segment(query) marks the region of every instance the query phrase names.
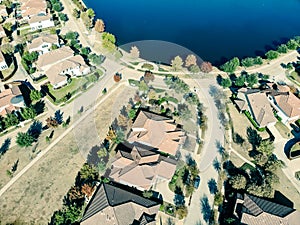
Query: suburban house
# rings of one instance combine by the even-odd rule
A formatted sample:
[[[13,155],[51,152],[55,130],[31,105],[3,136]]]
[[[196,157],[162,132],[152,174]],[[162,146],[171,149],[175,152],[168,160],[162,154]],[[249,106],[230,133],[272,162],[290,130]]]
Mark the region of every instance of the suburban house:
[[[41,29],[49,28],[50,27],[55,27],[54,22],[51,16],[52,15],[43,15],[39,16],[34,16],[30,18],[28,22],[30,26],[30,29],[33,31]]]
[[[256,225],[266,224],[277,225],[298,225],[300,220],[300,212],[296,210],[286,206],[276,203],[257,197],[247,194],[237,194],[237,198],[234,210],[234,215],[238,217],[241,223],[241,224]]]
[[[137,142],[141,143],[145,145],[152,146],[160,151],[171,155],[175,155],[176,153],[181,147],[185,143],[186,135],[180,124],[176,124],[174,120],[170,118],[159,115],[149,112],[144,111],[140,111],[135,120],[132,126],[131,130],[129,134],[128,140],[130,143]]]
[[[6,37],[6,33],[2,25],[0,23],[0,38]]]
[[[9,89],[6,89],[0,92],[0,115],[4,117],[6,114],[11,113],[15,111],[18,111],[20,108],[25,107],[25,103],[21,92],[19,88],[19,86],[14,86]]]
[[[7,10],[5,5],[0,5],[0,14],[4,20],[9,17],[8,16]]]
[[[114,160],[112,163],[112,166],[108,176],[115,181],[129,186],[133,186],[139,189],[144,190],[148,190],[160,181],[170,180],[175,172],[176,168],[177,161],[173,158],[167,157],[160,155],[158,151],[152,147],[147,146],[139,143],[135,143],[129,148],[124,147],[126,146],[120,145],[118,146],[118,150]]]
[[[70,47],[64,46],[63,47],[56,49],[39,56],[38,60],[36,62],[36,66],[38,70],[38,73],[42,74],[47,76],[50,82],[54,88],[59,88],[67,84],[68,78],[73,77],[82,76],[90,73],[90,68],[85,62],[83,58],[79,55],[74,56],[73,50]]]
[[[8,68],[8,66],[6,62],[5,58],[1,51],[0,52],[0,71],[2,71]]]
[[[97,188],[93,196],[89,202],[84,213],[82,220],[80,224],[83,225],[131,225],[156,225],[155,217],[159,209],[160,203],[157,199],[143,197],[142,192],[113,182],[109,183],[101,183]]]
[[[43,16],[47,15],[47,4],[45,0],[19,0],[20,4],[20,5],[19,9],[17,13],[17,18],[27,21],[31,18],[35,16]]]
[[[300,118],[300,99],[297,97],[292,93],[291,92],[289,87],[285,85],[279,85],[272,83],[268,83],[267,86],[268,88],[265,90],[268,96],[268,99],[274,109],[279,117],[281,118],[283,123],[286,124],[292,122],[294,122]]]
[[[44,34],[34,39],[27,44],[28,51],[31,53],[31,52],[35,51],[39,53],[41,55],[50,51],[52,46],[53,45],[57,45],[55,46],[60,47],[58,36],[55,34]]]
[[[248,111],[259,127],[264,127],[275,124],[277,120],[274,115],[273,110],[271,106],[267,96],[266,93],[262,92],[258,89],[252,89],[242,88],[238,91],[237,96],[234,100],[235,105],[236,105],[240,112],[243,112]]]

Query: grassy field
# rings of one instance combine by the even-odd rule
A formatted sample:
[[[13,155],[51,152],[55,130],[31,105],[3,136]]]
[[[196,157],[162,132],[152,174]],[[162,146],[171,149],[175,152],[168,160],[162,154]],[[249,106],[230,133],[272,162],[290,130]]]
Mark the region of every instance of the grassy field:
[[[294,136],[292,134],[291,132],[288,128],[288,127],[283,124],[282,122],[278,121],[275,125],[276,128],[279,132],[282,137],[288,139]]]
[[[119,108],[128,101],[121,96],[133,97],[129,95],[136,92],[130,88],[120,88],[104,103],[100,107],[96,108],[94,114],[89,115],[84,121],[56,145],[39,161],[28,171],[6,192],[0,198],[0,219],[3,224],[10,223],[18,219],[23,224],[47,224],[54,211],[61,208],[63,197],[73,184],[77,173],[85,161],[86,156],[82,150],[82,146],[86,146],[85,149],[98,145],[106,135],[110,122],[109,118],[114,118],[113,113],[119,113]],[[91,130],[91,125],[95,127],[98,131],[99,138],[95,139],[89,138]],[[77,136],[79,132],[82,136]]]

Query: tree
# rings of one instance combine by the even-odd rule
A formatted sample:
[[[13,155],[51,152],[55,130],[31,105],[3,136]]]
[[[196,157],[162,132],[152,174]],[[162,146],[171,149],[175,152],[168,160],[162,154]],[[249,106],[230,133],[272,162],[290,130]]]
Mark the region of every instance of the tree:
[[[121,143],[125,140],[125,136],[124,132],[120,129],[118,129],[115,134],[116,134],[114,139],[112,141],[116,143],[116,144],[120,144]]]
[[[72,15],[76,18],[79,18],[80,16],[80,11],[76,9],[73,9]]]
[[[94,190],[93,186],[92,186],[88,184],[84,184],[81,188],[81,192],[88,197],[88,198],[92,196]]]
[[[52,9],[57,12],[61,12],[63,9],[62,4],[59,2],[57,2],[52,5]]]
[[[146,84],[148,84],[150,81],[153,82],[155,78],[154,74],[150,71],[145,71],[145,73],[143,77]]]
[[[236,86],[241,87],[245,85],[245,76],[241,75],[240,76],[236,78],[235,83]]]
[[[212,71],[213,69],[213,67],[211,63],[209,62],[202,62],[201,66],[200,67],[201,71],[205,73],[208,73]]]
[[[131,119],[134,119],[136,116],[136,110],[132,109],[130,109],[128,113],[128,117]]]
[[[12,31],[13,24],[10,22],[6,22],[8,23],[5,23],[2,25],[4,29],[10,32],[11,31]]]
[[[178,111],[179,117],[183,120],[187,120],[191,118],[192,116],[191,112],[190,110],[186,104],[178,104]]]
[[[30,97],[31,101],[36,102],[34,101],[39,101],[42,97],[42,95],[40,91],[36,90],[31,90],[30,95]]]
[[[4,0],[2,1],[3,5],[4,5],[9,9],[11,9],[13,6],[13,2],[10,0]]]
[[[31,146],[34,141],[34,139],[30,134],[26,133],[19,132],[17,135],[16,142],[20,147],[27,147]]]
[[[95,31],[101,33],[105,31],[105,24],[103,20],[101,19],[97,19],[95,23]]]
[[[140,52],[137,46],[132,46],[130,50],[130,53],[131,57],[136,59],[140,57]]]
[[[92,8],[88,8],[90,9],[86,9],[88,10],[86,11],[88,16],[93,19],[95,17],[95,13],[93,9]]]
[[[102,35],[102,44],[104,48],[106,48],[111,51],[115,50],[116,46],[115,47],[116,40],[115,36],[112,34],[107,32],[103,32]]]
[[[273,172],[273,173],[277,171],[277,169],[282,168],[283,168],[285,164],[284,163],[282,160],[278,160],[273,154],[268,160],[266,164],[265,163],[265,168],[263,168],[267,171]]]
[[[241,189],[245,189],[247,182],[246,178],[244,178],[246,177],[240,174],[238,174],[233,176],[232,176],[229,181],[229,182],[232,186],[233,188],[238,190]]]
[[[143,190],[143,197],[147,198],[151,198],[153,195],[153,193],[150,189],[149,191],[145,190],[144,192]]]
[[[215,195],[214,200],[214,204],[217,206],[221,205],[223,202],[223,196],[221,192],[217,192]]]
[[[66,33],[64,37],[66,40],[73,40],[78,39],[79,35],[77,32],[74,32],[70,31]]]
[[[106,157],[108,152],[107,153],[107,149],[105,147],[101,147],[97,153],[97,154],[99,157],[100,158]]]
[[[88,57],[92,64],[97,65],[98,65],[102,64],[105,59],[105,56],[101,55],[98,55],[94,53],[91,54],[90,53]]]
[[[240,64],[240,62],[239,58],[235,57],[234,58],[224,64],[220,67],[223,71],[229,73],[233,73],[237,68]]]
[[[8,37],[3,37],[1,42],[2,46],[4,44],[10,43],[11,41],[12,40]],[[25,42],[25,41],[24,40],[24,42]]]
[[[189,71],[193,73],[199,73],[200,71],[200,69],[198,65],[193,65],[189,67]]]
[[[58,127],[59,124],[58,123],[54,118],[50,117],[46,119],[47,127],[51,128],[55,128]]]
[[[139,84],[139,91],[141,91],[145,93],[146,92],[150,89],[149,88],[147,84],[143,79]]]
[[[23,108],[21,109],[21,113],[20,113],[22,117],[24,120],[33,119],[36,117],[36,112],[34,108],[32,107],[26,107],[28,108]]]
[[[86,27],[86,28],[90,29],[93,25],[93,22],[89,16],[87,12],[83,12],[80,14],[80,18],[81,18],[83,22]]]
[[[269,157],[263,154],[260,153],[253,156],[253,157],[255,164],[256,164],[262,167],[263,166],[267,163]]]
[[[8,113],[4,119],[5,128],[6,128],[17,125],[19,122],[19,120],[17,116],[13,113],[9,113],[9,115]]]
[[[226,79],[222,79],[221,84],[221,85],[225,90],[225,88],[229,88],[232,84],[231,80],[229,79],[231,78],[224,78]]]
[[[176,215],[178,215],[179,220],[181,220],[187,216],[188,212],[188,210],[186,206],[182,205],[177,207],[176,208]]]
[[[5,44],[4,43],[1,47],[1,51],[5,54],[9,54],[10,55],[14,53],[15,49],[16,48],[12,45],[8,43]]]
[[[85,163],[81,169],[79,173],[80,177],[80,180],[82,184],[86,183],[91,184],[92,182],[97,180],[99,175],[97,169],[93,166],[86,163]]]
[[[280,53],[287,53],[289,49],[288,49],[287,45],[283,44],[282,43],[279,47],[278,45],[277,51]]]
[[[254,65],[254,59],[249,57],[248,57],[244,59],[243,58],[241,62],[242,66],[246,67],[250,67]]]
[[[292,50],[296,50],[298,48],[299,44],[297,43],[298,42],[293,39],[292,39],[288,41],[287,44],[286,43],[288,49]]]
[[[195,188],[194,188],[193,184],[190,184],[186,186],[185,189],[185,195],[186,197],[190,197],[194,192]]]
[[[279,54],[277,51],[271,50],[269,51],[264,55],[268,58],[266,59],[272,60],[278,58]]]
[[[185,66],[188,68],[193,65],[197,65],[197,59],[195,55],[191,54],[187,56],[185,62]]]
[[[259,146],[258,145],[257,151],[267,156],[273,155],[272,154],[275,148],[272,142],[268,140],[264,140],[262,141],[261,142]]]
[[[257,73],[253,73],[255,74],[246,75],[246,81],[248,84],[248,86],[252,87],[256,84],[258,83],[258,75]]]
[[[255,65],[262,65],[263,63],[263,59],[259,56],[256,57],[256,59],[255,57],[253,61]]]
[[[88,56],[91,51],[89,47],[82,47],[80,51],[81,55]]]
[[[181,57],[180,56],[176,56],[171,62],[172,69],[175,71],[178,71],[182,69],[183,62]]]
[[[58,15],[60,20],[63,21],[67,21],[68,19],[67,15],[63,13],[59,12]]]

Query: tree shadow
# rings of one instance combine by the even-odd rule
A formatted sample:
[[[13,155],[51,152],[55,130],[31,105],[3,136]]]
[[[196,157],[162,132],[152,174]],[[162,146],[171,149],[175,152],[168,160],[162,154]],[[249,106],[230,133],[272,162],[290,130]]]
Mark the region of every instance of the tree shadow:
[[[208,223],[210,222],[212,214],[212,209],[210,205],[209,206],[209,202],[208,199],[206,195],[204,195],[200,200],[201,212],[203,216],[204,221]]]
[[[33,107],[38,115],[44,112],[45,108],[45,104],[43,100],[40,100],[34,104]]]
[[[214,180],[216,179],[211,178],[208,182],[208,187],[211,194],[216,194],[218,190],[216,181]]]
[[[41,122],[39,121],[34,121],[29,128],[27,132],[29,134],[36,140],[37,140],[42,132],[43,126]]]
[[[174,194],[175,192],[174,201],[173,199],[175,206],[180,206],[185,205],[185,199],[182,189],[180,187],[176,186],[175,189]]]
[[[90,151],[87,157],[87,163],[92,165],[97,166],[100,161],[100,159],[97,153],[100,149],[100,146],[96,146],[98,145],[94,146],[93,146]]]
[[[62,124],[63,122],[63,115],[64,113],[60,111],[62,110],[57,110],[56,112],[55,110],[54,119],[59,123],[57,124]]]
[[[11,143],[11,139],[9,138],[5,139],[5,140],[0,148],[0,155],[2,155],[6,153],[6,152],[9,148]]]
[[[221,168],[221,165],[217,158],[216,157],[213,161],[213,165],[214,169],[218,172],[220,172]]]
[[[261,143],[262,139],[261,137],[256,130],[250,127],[247,127],[247,137],[250,144],[252,145],[253,149],[257,149],[255,148]]]
[[[196,161],[193,159],[191,154],[189,153],[185,156],[186,160],[186,164],[189,166],[193,166],[196,165]]]

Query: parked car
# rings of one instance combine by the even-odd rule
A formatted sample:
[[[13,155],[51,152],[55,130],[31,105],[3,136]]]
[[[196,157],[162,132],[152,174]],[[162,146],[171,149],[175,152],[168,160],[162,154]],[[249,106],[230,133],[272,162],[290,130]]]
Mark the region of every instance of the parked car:
[[[194,188],[197,189],[198,189],[198,188],[200,184],[200,177],[201,176],[197,175],[194,180]]]

